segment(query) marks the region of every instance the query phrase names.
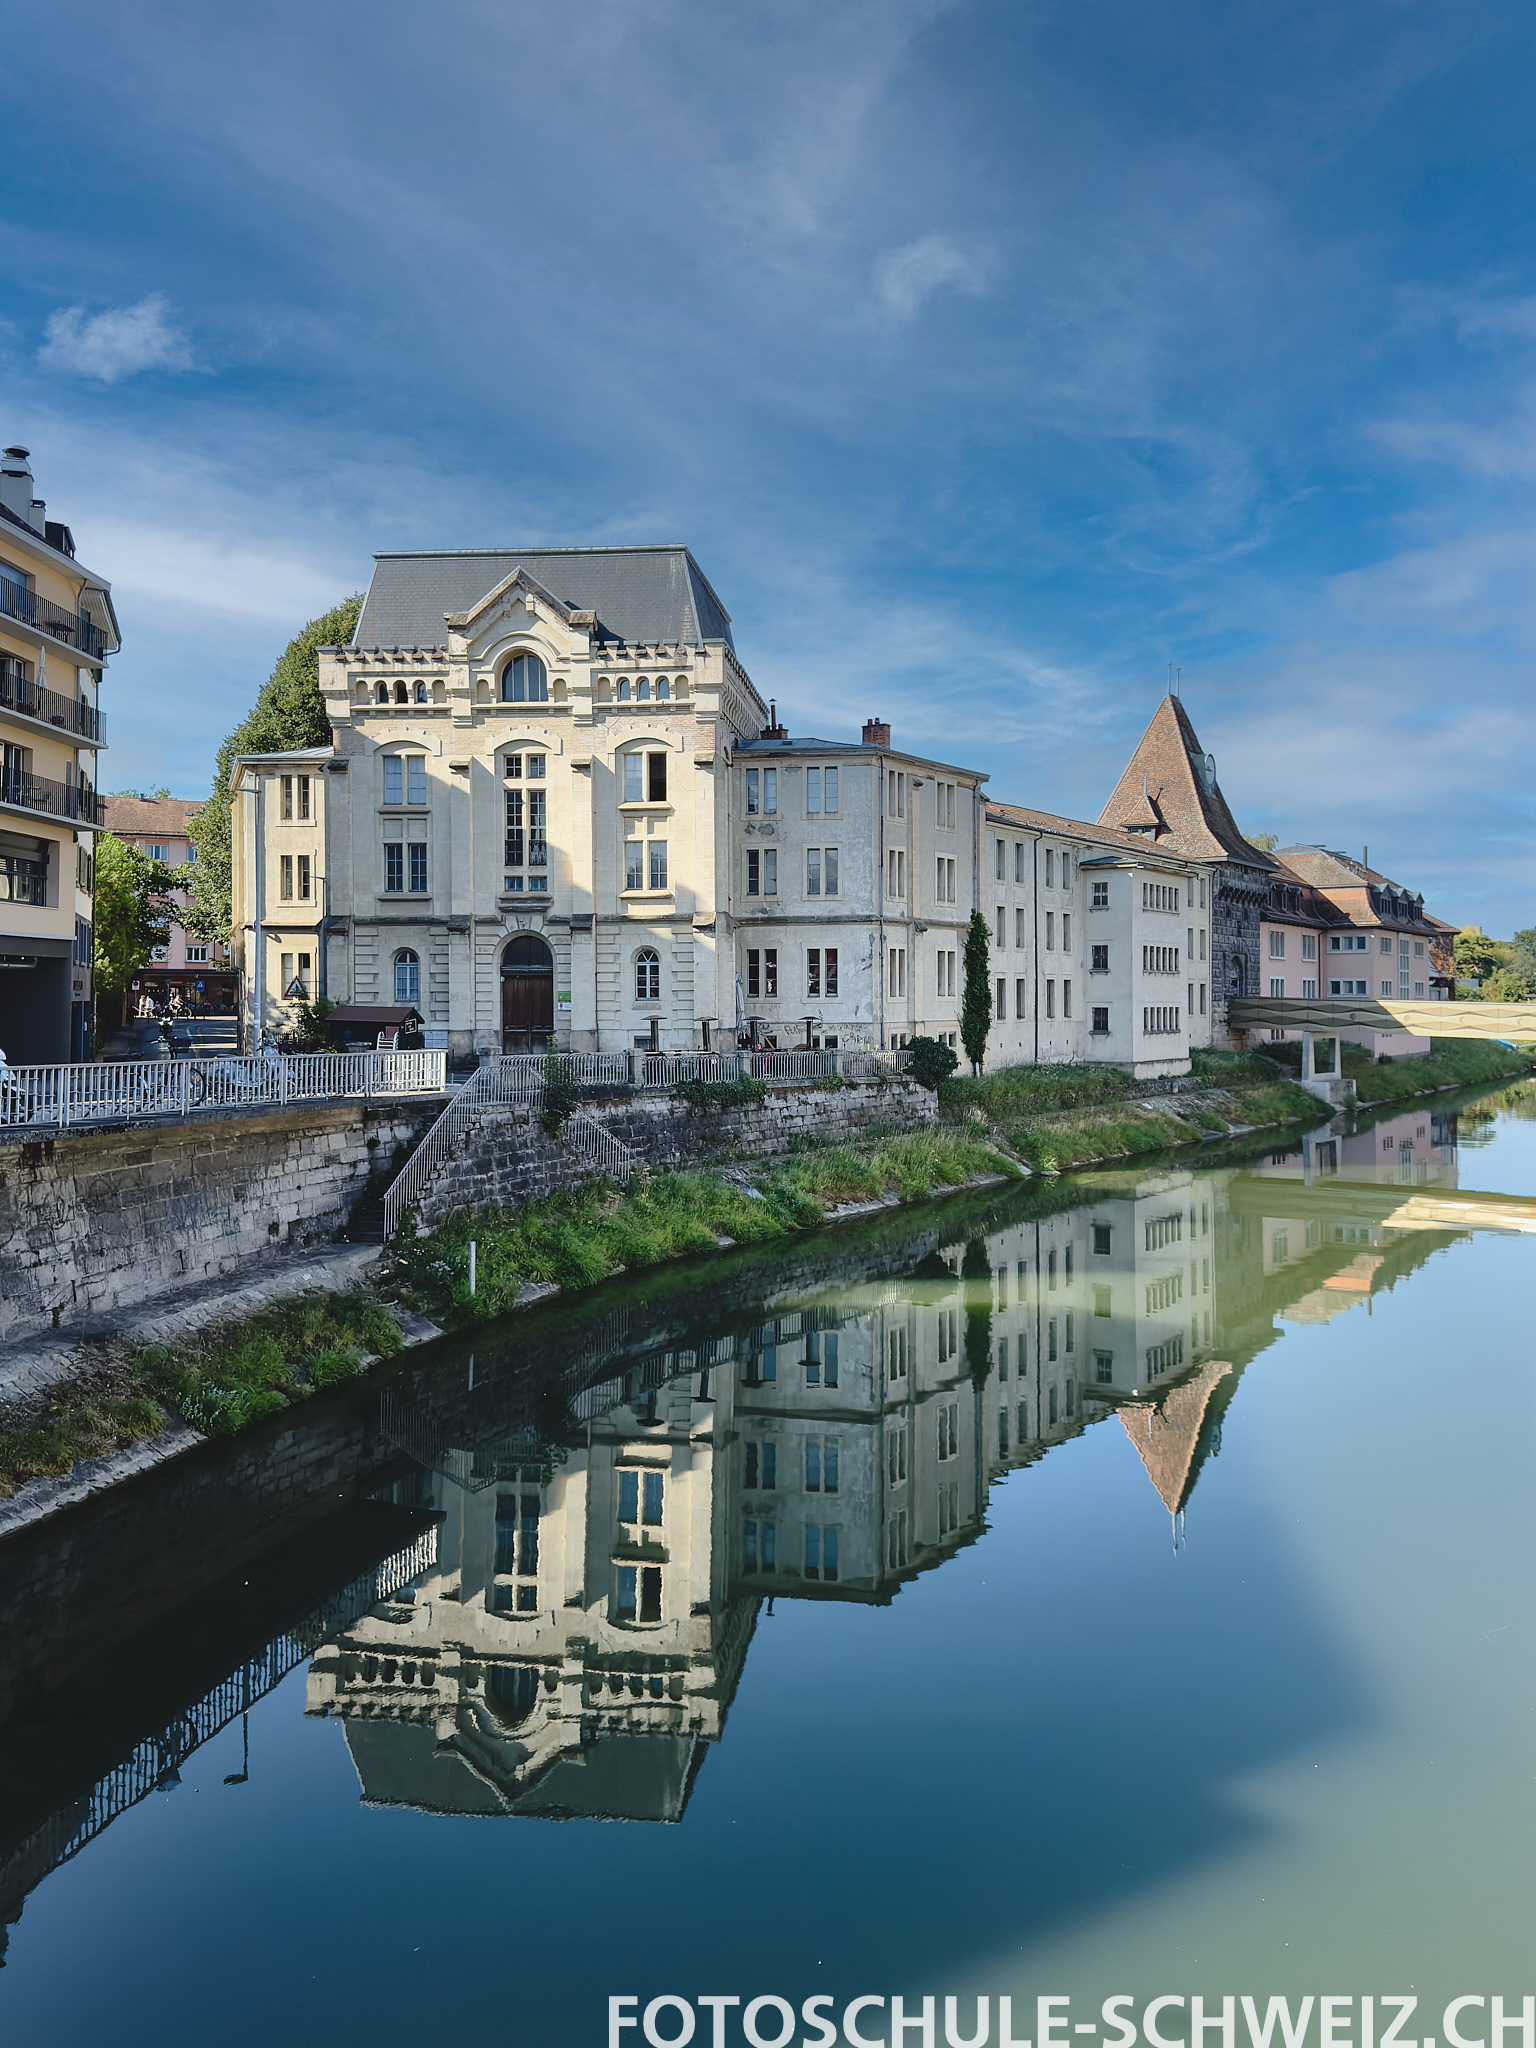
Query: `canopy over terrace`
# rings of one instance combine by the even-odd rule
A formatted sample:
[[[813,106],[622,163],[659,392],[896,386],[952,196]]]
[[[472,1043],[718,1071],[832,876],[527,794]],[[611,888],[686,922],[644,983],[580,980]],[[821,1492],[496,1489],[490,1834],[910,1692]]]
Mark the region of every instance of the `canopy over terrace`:
[[[1232,998],[1228,1008],[1229,1027],[1235,1030],[1293,1030],[1327,1036],[1358,1029],[1380,1032],[1401,1031],[1423,1036],[1491,1041],[1536,1042],[1536,1000],[1510,1003],[1344,998]]]

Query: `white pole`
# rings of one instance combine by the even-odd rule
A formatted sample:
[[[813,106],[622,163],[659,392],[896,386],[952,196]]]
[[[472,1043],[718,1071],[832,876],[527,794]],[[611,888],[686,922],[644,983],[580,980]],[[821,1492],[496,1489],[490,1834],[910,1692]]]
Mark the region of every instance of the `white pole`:
[[[469,1244],[468,1267],[469,1291],[473,1297],[476,1292],[476,1266],[477,1248],[476,1241],[471,1240]]]

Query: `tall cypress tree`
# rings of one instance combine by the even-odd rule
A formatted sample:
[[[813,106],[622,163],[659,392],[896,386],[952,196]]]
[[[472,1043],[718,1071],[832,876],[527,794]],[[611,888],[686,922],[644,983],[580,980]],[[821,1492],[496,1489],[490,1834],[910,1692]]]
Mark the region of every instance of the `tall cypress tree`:
[[[974,1071],[980,1073],[984,1061],[992,1014],[992,1002],[989,929],[980,910],[972,910],[964,948],[964,979],[961,1021],[961,1038]]]
[[[309,622],[280,655],[252,710],[219,747],[212,796],[192,820],[188,831],[197,852],[184,924],[203,938],[228,938],[232,928],[231,781],[233,764],[238,755],[327,746],[332,736],[318,682],[318,648],[347,644],[355,628],[363,600],[359,592],[326,614]]]

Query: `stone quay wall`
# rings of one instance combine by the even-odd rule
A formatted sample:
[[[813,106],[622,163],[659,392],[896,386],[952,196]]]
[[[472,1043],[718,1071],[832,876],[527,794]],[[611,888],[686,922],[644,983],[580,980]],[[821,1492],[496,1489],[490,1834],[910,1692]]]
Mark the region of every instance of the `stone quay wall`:
[[[848,1141],[878,1126],[925,1127],[938,1119],[937,1094],[904,1078],[882,1083],[848,1083],[832,1088],[797,1086],[774,1090],[763,1100],[711,1113],[668,1095],[639,1095],[584,1102],[583,1107],[648,1165],[660,1167],[770,1157],[788,1152],[797,1140]],[[468,1131],[461,1153],[437,1174],[418,1209],[420,1228],[428,1230],[459,1208],[512,1207],[578,1185],[592,1178],[593,1168],[565,1140],[548,1137],[535,1112],[498,1109]]]
[[[445,1105],[437,1096],[406,1102],[351,1102],[103,1131],[79,1131],[0,1147],[0,1344],[35,1336],[55,1326],[66,1329],[204,1280],[253,1270],[295,1248],[331,1240],[369,1199],[377,1194]]]

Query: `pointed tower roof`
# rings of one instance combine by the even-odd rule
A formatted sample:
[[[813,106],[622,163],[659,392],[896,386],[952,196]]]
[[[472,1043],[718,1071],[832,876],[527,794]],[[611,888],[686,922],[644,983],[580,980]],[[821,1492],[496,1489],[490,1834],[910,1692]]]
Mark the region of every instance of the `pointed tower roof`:
[[[1266,872],[1277,866],[1270,856],[1247,843],[1239,830],[1216,781],[1214,759],[1204,752],[1178,697],[1164,696],[1098,822],[1130,831],[1176,851],[1193,856],[1228,860]]]
[[[1126,1433],[1141,1458],[1153,1484],[1171,1514],[1177,1514],[1185,1507],[1204,1460],[1199,1454],[1207,1413],[1218,1384],[1234,1369],[1228,1362],[1209,1361],[1193,1376],[1170,1389],[1157,1403],[1121,1406],[1119,1416]]]

